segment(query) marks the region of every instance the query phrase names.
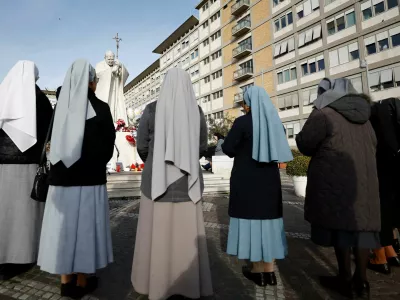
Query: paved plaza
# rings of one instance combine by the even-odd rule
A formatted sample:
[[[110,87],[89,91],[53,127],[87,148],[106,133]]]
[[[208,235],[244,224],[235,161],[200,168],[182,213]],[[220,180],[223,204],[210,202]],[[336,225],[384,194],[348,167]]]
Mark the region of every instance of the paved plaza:
[[[292,184],[287,177],[283,175],[284,214],[285,226],[288,240],[289,254],[288,258],[277,263],[278,286],[262,288],[256,286],[241,275],[241,269],[242,263],[224,253],[226,247],[229,218],[227,214],[228,210],[228,196],[224,195],[216,197],[206,195],[203,207],[214,288],[215,295],[207,299],[242,300],[305,299],[309,300],[344,299],[336,294],[325,290],[318,284],[318,276],[334,274],[336,270],[335,256],[332,249],[316,247],[309,239],[310,228],[303,218],[303,200],[294,195]],[[99,272],[100,282],[100,287],[93,295],[84,297],[87,300],[144,300],[148,297],[138,295],[133,291],[130,281],[130,277],[139,207],[139,199],[110,201],[110,206],[115,262],[107,268]],[[59,277],[42,272],[36,267],[23,275],[16,277],[9,281],[0,282],[0,300],[37,300],[41,299],[54,300],[67,299],[59,297]],[[381,275],[369,271],[369,279],[371,284],[373,299],[400,300],[400,269],[395,269],[391,275]]]

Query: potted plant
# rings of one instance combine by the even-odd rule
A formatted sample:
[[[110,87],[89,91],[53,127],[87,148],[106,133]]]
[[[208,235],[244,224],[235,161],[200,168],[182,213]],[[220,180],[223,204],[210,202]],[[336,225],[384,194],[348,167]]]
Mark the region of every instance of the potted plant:
[[[287,168],[286,169],[287,175],[292,177],[293,179],[295,194],[300,197],[305,197],[306,193],[307,179],[307,173],[310,160],[310,157],[302,156],[296,156],[292,161],[287,164]]]

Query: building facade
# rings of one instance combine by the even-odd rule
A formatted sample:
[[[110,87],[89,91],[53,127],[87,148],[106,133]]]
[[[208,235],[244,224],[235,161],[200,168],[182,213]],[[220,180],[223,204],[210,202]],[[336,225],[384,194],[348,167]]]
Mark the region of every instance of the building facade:
[[[157,60],[140,74],[127,84],[124,88],[125,103],[127,108],[132,108],[136,110],[143,110],[147,104],[157,100],[160,90],[160,62],[161,61]]]
[[[42,91],[48,98],[54,110],[54,108],[57,102],[56,95],[56,91],[53,90],[49,90],[45,89],[47,90],[42,90]]]
[[[325,77],[334,78],[345,77],[350,79],[357,90],[367,94],[375,101],[391,97],[400,97],[400,19],[399,0],[202,0],[196,7],[199,11],[199,19],[192,16],[153,51],[160,54],[160,82],[169,68],[180,67],[188,71],[192,79],[196,96],[208,119],[220,119],[224,113],[236,117],[242,114],[241,105],[244,93],[249,86],[256,85],[264,87],[274,103],[285,126],[289,143],[295,147],[295,137],[310,114],[317,95],[317,84]]]

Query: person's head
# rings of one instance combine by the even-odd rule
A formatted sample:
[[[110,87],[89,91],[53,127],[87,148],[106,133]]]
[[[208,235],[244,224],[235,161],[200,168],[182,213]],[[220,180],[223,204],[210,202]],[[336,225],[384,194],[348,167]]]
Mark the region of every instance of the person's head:
[[[58,101],[59,97],[61,90],[62,86],[59,86],[56,91],[56,98]]]
[[[89,70],[89,88],[94,92],[96,92],[98,80],[95,69],[90,65]]]
[[[216,141],[220,140],[224,140],[225,137],[220,133],[216,132],[213,136]]]
[[[242,108],[246,114],[250,112],[251,110],[250,106],[247,105],[246,102],[243,101],[241,105]]]
[[[106,62],[110,67],[114,65],[115,57],[114,53],[110,50],[105,53],[105,57],[104,57]]]
[[[34,67],[34,72],[35,82],[37,82],[40,77],[39,76],[39,71],[36,65]]]

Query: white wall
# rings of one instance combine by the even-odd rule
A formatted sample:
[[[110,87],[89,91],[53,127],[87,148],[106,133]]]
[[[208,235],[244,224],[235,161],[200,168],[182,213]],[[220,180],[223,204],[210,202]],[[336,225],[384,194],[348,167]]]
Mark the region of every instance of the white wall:
[[[301,77],[300,81],[302,85],[303,84],[306,83],[320,79],[323,79],[325,76],[325,70],[318,72]]]
[[[354,69],[359,68],[360,64],[360,62],[357,58],[356,60],[350,61],[350,62],[339,65],[332,68],[330,68],[330,75],[333,75],[344,72]]]
[[[320,16],[320,9],[313,11],[312,13],[296,21],[296,25],[297,27],[301,26],[310,21]],[[297,14],[296,17],[297,19]]]
[[[314,51],[317,49],[322,47],[323,45],[322,39],[319,40],[306,46],[299,48],[298,49],[299,55],[302,55],[309,52]],[[298,41],[297,42],[298,44]]]
[[[222,88],[223,84],[222,78],[224,77],[220,77],[214,80],[211,80],[212,86],[212,90],[216,90]]]
[[[221,55],[218,59],[214,60],[213,61],[210,57],[211,70],[214,70],[221,67],[222,65],[222,57]]]
[[[274,32],[274,38],[277,38],[293,30],[293,24],[291,24],[282,29],[276,32]]]
[[[221,47],[222,43],[222,35],[221,37],[217,39],[212,42],[211,43],[211,38],[210,41],[210,51],[212,52],[220,47]]]
[[[291,0],[284,0],[286,1],[282,2],[278,5],[272,8],[272,14],[276,13],[277,12],[287,6],[291,3]],[[270,2],[271,4],[272,6],[272,1]]]
[[[388,49],[371,55],[366,56],[366,61],[367,59],[368,64],[376,63],[386,59],[394,58],[398,56],[400,56],[400,52],[399,47],[395,47],[397,48]],[[400,95],[396,96],[399,97]]]
[[[279,91],[293,87],[297,85],[297,80],[294,80],[280,84],[277,85],[277,90]]]
[[[370,94],[373,100],[373,101],[377,101],[382,100],[393,97],[396,98],[398,98],[400,94],[400,87],[394,87],[396,88],[392,88],[380,91],[375,92],[371,92]]]
[[[299,108],[295,108],[291,109],[282,111],[279,112],[279,117],[281,118],[285,118],[299,115],[300,111],[299,113]]]
[[[328,5],[327,4],[324,8],[324,11],[327,12],[332,10],[340,6],[345,3],[351,1],[349,0],[337,0],[333,2]]]
[[[352,26],[343,30],[332,35],[328,35],[327,40],[327,42],[328,44],[339,40],[356,33],[356,25]]]
[[[204,64],[203,62],[200,62],[200,76],[202,77],[210,72],[210,66],[211,64],[209,63],[205,65]]]
[[[209,93],[211,89],[211,84],[210,82],[206,83],[205,84],[203,79],[201,80],[200,89],[200,94],[203,95]]]

